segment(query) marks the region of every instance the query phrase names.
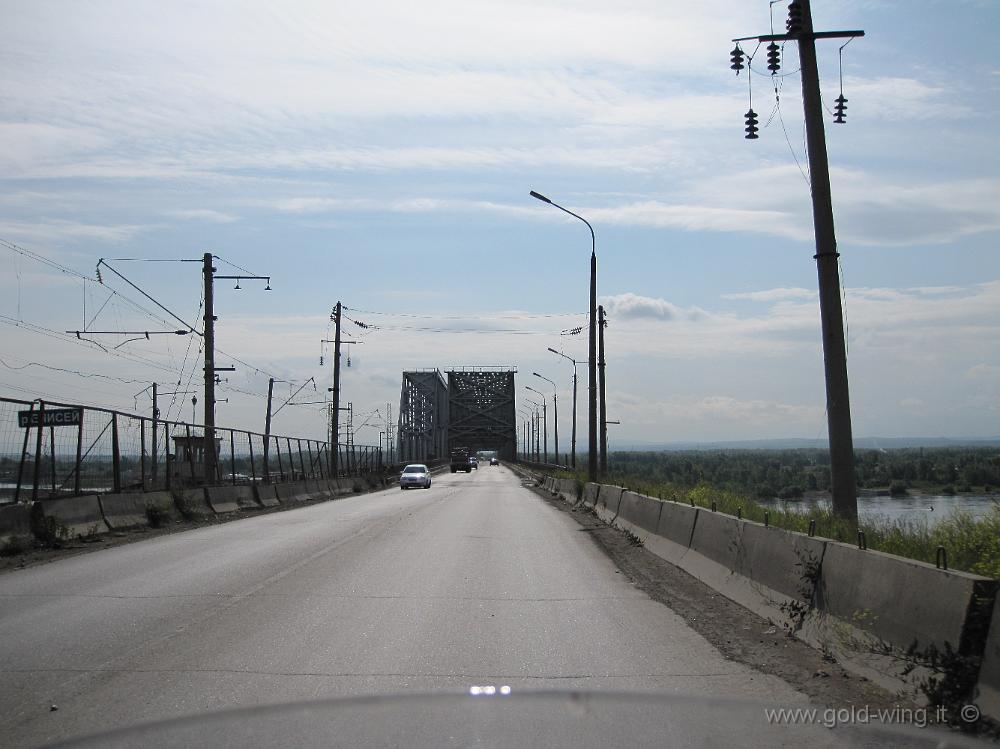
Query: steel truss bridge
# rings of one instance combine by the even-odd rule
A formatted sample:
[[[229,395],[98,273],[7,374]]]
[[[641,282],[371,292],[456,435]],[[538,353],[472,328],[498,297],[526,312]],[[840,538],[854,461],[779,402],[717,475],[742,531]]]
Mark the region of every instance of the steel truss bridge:
[[[515,367],[452,367],[446,369],[447,381],[439,369],[426,369],[403,372],[400,402],[398,440],[399,459],[403,462],[426,461],[446,458],[454,447],[467,447],[474,451],[495,451],[502,460],[516,459],[517,441],[515,391]]]

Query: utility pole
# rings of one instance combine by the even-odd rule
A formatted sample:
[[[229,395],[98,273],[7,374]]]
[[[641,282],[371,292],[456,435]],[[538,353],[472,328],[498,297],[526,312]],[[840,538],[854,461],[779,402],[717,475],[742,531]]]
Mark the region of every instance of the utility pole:
[[[339,424],[340,402],[340,362],[342,305],[338,300],[334,312],[335,331],[334,348],[333,379],[333,405],[331,427],[331,442],[333,473],[335,477],[339,476]]]
[[[599,375],[600,401],[600,472],[602,476],[606,475],[608,466],[607,457],[607,421],[604,340],[604,330],[607,324],[603,306],[599,306],[598,310],[599,316],[598,320],[599,340],[598,365]]]
[[[216,399],[215,395],[216,373],[220,371],[235,371],[234,367],[215,367],[214,324],[216,320],[214,313],[214,282],[215,278],[236,280],[238,289],[240,280],[267,280],[266,292],[271,290],[269,283],[270,277],[246,275],[215,275],[216,269],[213,265],[213,255],[207,251],[203,256],[203,276],[205,307],[204,326],[204,431],[204,471],[203,478],[206,485],[214,483],[217,470],[217,458],[215,436],[215,411]]]
[[[265,474],[264,483],[270,483],[269,456],[269,444],[271,429],[272,409],[272,405],[274,378],[269,378],[266,414],[264,435],[263,456]]]
[[[156,382],[152,382],[152,435],[151,458],[151,477],[155,487],[158,471],[158,462],[157,443],[158,429],[157,429],[159,413],[158,404],[158,386]]]
[[[215,371],[214,348],[214,275],[215,269],[212,264],[212,254],[207,252],[203,256],[203,276],[205,305],[204,324],[204,343],[205,347],[204,358],[204,475],[203,479],[205,486],[215,482],[217,458],[215,448]]]
[[[780,67],[778,42],[797,41],[802,81],[803,102],[810,177],[816,253],[825,371],[828,429],[831,466],[831,489],[833,510],[836,515],[857,522],[856,481],[851,420],[839,266],[833,214],[829,171],[815,43],[817,39],[850,39],[865,36],[862,30],[822,32],[814,31],[810,0],[795,0],[788,5],[787,34],[765,35],[736,39],[732,68],[738,72],[744,67],[739,42],[751,39],[763,43],[768,42],[768,68],[774,76]],[[756,138],[756,117],[751,109],[747,114],[747,139]],[[838,101],[838,122],[843,122],[844,100],[842,94]]]

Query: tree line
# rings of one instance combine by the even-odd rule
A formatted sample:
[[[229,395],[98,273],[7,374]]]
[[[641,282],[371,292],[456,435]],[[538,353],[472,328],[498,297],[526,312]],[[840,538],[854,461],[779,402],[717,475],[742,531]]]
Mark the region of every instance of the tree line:
[[[669,483],[679,487],[691,487],[703,484],[764,498],[794,498],[809,492],[821,492],[830,490],[829,452],[823,449],[804,448],[781,450],[710,450],[647,452],[616,452],[609,455],[609,472],[614,475]],[[921,447],[855,451],[855,469],[858,489],[898,495],[914,490],[948,494],[961,492],[990,493],[1000,486],[1000,447],[931,448]]]

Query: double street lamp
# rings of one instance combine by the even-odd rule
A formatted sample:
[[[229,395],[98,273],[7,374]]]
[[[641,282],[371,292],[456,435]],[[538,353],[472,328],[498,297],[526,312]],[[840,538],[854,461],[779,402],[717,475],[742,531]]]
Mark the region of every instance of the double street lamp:
[[[570,361],[573,366],[573,392],[572,415],[571,452],[571,464],[572,468],[576,469],[576,452],[577,430],[577,363],[589,364],[587,361],[580,362],[550,347],[547,350]]]
[[[558,417],[557,396],[556,383],[548,378],[533,371],[533,375],[550,383],[553,387],[554,424],[554,446],[555,462],[559,464],[559,457],[558,426]]]
[[[544,462],[548,464],[547,441],[547,411],[545,399],[545,395],[539,391],[526,385],[526,389],[540,396],[541,398],[543,425]]]
[[[589,346],[589,414],[588,471],[589,480],[595,483],[598,479],[598,431],[597,386],[597,337],[596,240],[593,228],[584,218],[559,205],[540,193],[533,190],[529,193],[534,198],[551,205],[585,223],[590,231],[592,238],[592,250],[590,268]]]
[[[531,410],[533,414],[532,420],[533,430],[534,454],[535,462],[541,462],[540,443],[540,433],[539,424],[541,412],[544,407],[544,403],[540,403],[535,401],[526,399],[525,401]]]

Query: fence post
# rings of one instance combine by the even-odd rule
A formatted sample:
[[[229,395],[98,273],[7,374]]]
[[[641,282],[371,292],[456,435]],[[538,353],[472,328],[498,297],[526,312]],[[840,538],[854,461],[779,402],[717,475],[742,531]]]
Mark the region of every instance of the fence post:
[[[170,440],[170,426],[168,422],[165,422],[163,428],[165,444],[164,456],[165,476],[165,487],[168,492],[171,488],[171,477],[173,462],[171,455],[169,440]]]
[[[147,491],[146,470],[146,453],[145,430],[145,419],[140,419],[140,460],[141,482],[142,491]]]
[[[76,431],[76,475],[73,480],[73,494],[80,495],[81,482],[80,475],[83,471],[83,421],[87,413],[85,410],[80,415],[80,425]]]
[[[44,418],[44,401],[39,399],[39,410],[38,431],[36,441],[36,451],[33,475],[32,502],[38,499],[38,489],[40,478],[40,470],[43,436],[44,426],[43,428]]]
[[[112,451],[113,491],[120,494],[121,488],[121,475],[120,454],[117,412],[112,412]]]
[[[19,502],[22,483],[24,466],[26,459],[28,443],[30,438],[32,418],[34,411],[34,403],[31,403],[29,409],[28,423],[25,429],[21,458],[19,463],[17,483],[15,490],[14,501],[15,504]]]
[[[280,440],[275,436],[275,447],[277,452],[278,460],[279,474],[281,482],[285,482],[285,477],[282,458],[280,447]]]
[[[300,460],[300,468],[302,472],[302,478],[304,481],[307,477],[307,473],[305,469],[304,458],[302,451],[301,439],[297,438],[297,444],[298,452]]]
[[[187,459],[190,471],[190,476],[193,485],[195,478],[195,470],[193,460],[193,452],[191,441],[191,433],[189,424],[185,423]]]
[[[56,454],[55,433],[54,426],[50,426],[50,435],[51,461],[50,465],[51,477],[52,495],[56,495],[57,491],[56,478]]]
[[[291,449],[290,438],[286,437],[286,446],[288,458],[289,466],[291,474],[291,480],[295,482],[295,476],[294,459],[293,454]]]
[[[229,430],[230,436],[231,460],[230,459],[231,467],[231,472],[232,484],[236,485],[235,458],[234,433],[232,430]]]
[[[251,477],[253,482],[256,483],[257,477],[255,467],[255,460],[253,448],[252,433],[247,432],[250,461]]]
[[[316,478],[315,474],[316,472],[316,467],[311,449],[311,440],[307,439],[306,444],[306,449],[310,459],[309,464],[309,470],[311,478]]]

